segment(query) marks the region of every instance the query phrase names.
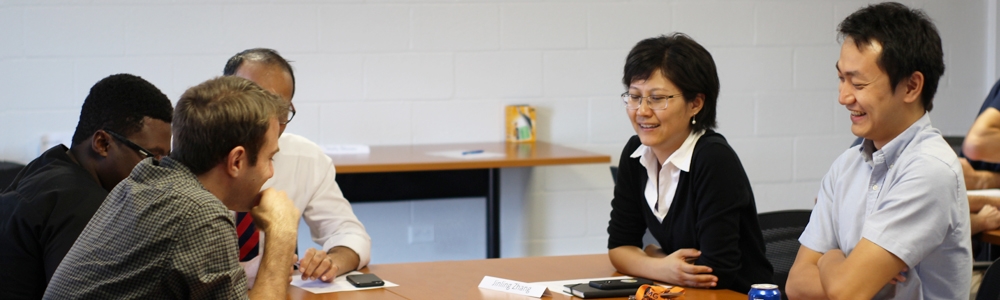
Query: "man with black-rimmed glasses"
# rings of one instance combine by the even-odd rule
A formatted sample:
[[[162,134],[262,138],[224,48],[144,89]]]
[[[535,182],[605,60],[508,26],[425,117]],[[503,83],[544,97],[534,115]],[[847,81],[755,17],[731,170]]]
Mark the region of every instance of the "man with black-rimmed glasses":
[[[142,78],[127,74],[116,74],[103,79],[93,86],[83,104],[78,124],[70,146],[58,145],[46,151],[26,166],[0,196],[0,271],[0,299],[40,299],[52,275],[81,232],[112,189],[127,176],[141,160],[149,158],[156,159],[169,154],[173,108],[169,99],[156,87]]]

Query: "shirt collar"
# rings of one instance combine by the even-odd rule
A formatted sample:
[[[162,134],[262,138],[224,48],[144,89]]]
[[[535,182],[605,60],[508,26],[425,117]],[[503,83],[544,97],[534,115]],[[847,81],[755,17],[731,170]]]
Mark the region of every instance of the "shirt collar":
[[[669,162],[679,169],[685,172],[689,172],[690,164],[693,155],[694,147],[699,139],[706,132],[703,130],[696,131],[692,131],[679,148],[676,150],[665,160],[664,165]],[[636,158],[641,157],[640,161],[648,168],[645,161],[653,162],[657,162],[655,155],[649,147],[645,145],[641,145],[629,156],[632,158]]]
[[[885,162],[891,165],[897,159],[907,146],[916,136],[920,132],[931,125],[929,114],[925,112],[925,114],[901,133],[884,145],[882,149],[874,149],[874,142],[866,138],[859,149],[865,161],[871,163],[873,152],[880,151],[884,156]]]

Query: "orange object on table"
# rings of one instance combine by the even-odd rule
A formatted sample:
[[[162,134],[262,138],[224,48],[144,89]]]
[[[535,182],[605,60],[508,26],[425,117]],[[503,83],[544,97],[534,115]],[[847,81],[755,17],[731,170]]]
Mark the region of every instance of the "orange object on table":
[[[684,289],[680,287],[670,287],[654,285],[644,284],[636,291],[635,299],[642,300],[653,300],[666,299],[678,297],[684,295]]]

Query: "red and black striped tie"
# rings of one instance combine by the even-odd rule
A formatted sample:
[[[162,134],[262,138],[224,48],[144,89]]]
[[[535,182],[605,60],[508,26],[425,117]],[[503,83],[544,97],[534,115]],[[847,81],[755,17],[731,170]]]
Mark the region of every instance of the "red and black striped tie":
[[[259,251],[259,232],[253,222],[253,218],[249,213],[243,212],[238,212],[236,218],[236,228],[239,244],[239,257],[241,262],[249,261],[257,256]]]

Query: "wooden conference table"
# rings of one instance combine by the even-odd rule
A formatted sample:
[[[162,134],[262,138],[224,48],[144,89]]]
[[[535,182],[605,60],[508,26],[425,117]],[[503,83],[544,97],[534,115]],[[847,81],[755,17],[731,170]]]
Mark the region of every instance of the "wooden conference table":
[[[996,245],[1000,245],[1000,230],[992,230],[984,232],[983,231],[981,239],[986,242]]]
[[[367,273],[373,273],[385,280],[398,284],[400,286],[371,290],[317,294],[313,294],[292,286],[289,292],[290,299],[474,299],[536,299],[526,296],[522,296],[477,288],[484,276],[490,276],[525,282],[533,282],[621,276],[611,264],[607,254],[514,258],[456,261],[371,265],[361,271]],[[747,295],[728,290],[713,290],[688,288],[680,299],[698,300],[703,299],[728,300],[746,300]],[[551,295],[542,297],[542,299],[579,299],[550,291]]]
[[[353,202],[381,201],[467,197],[486,197],[487,258],[500,258],[500,168],[591,163],[610,163],[610,156],[565,147],[544,142],[520,143],[493,142],[489,143],[445,144],[389,146],[371,146],[369,154],[330,155],[337,170],[337,180],[346,198]],[[429,154],[438,152],[447,152],[460,154],[453,157]],[[460,155],[466,151],[478,152],[467,155]]]

